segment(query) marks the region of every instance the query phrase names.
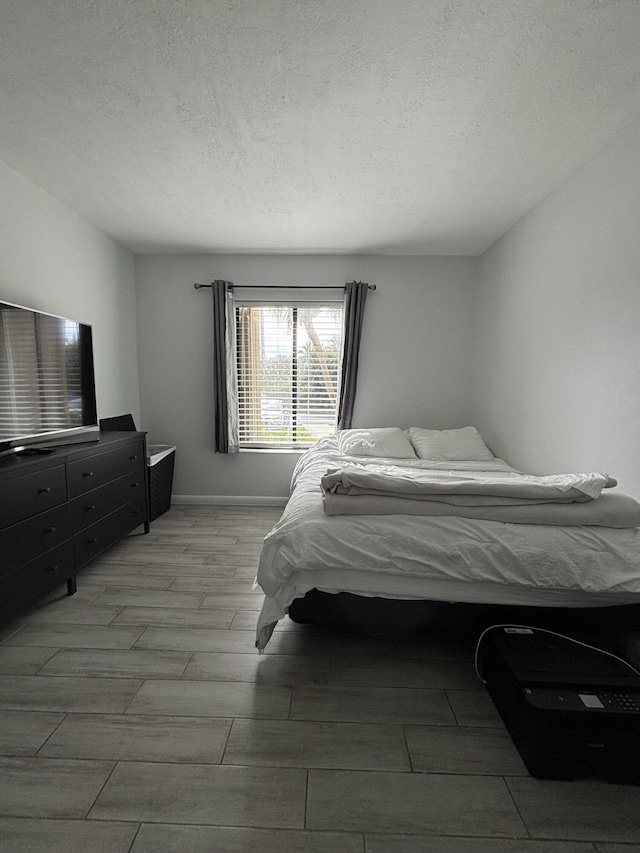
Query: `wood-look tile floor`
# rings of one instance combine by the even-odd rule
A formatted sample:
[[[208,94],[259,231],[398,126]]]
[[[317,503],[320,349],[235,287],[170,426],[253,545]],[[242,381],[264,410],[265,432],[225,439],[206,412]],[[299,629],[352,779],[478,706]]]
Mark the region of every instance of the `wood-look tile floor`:
[[[0,631],[0,849],[3,853],[77,851],[84,853],[240,853],[244,851],[326,853],[640,853],[640,788],[596,781],[556,782],[531,779],[473,667],[474,633],[457,625],[418,630],[313,627],[281,621],[263,657],[254,649],[254,632],[262,595],[251,588],[262,540],[281,513],[275,508],[177,505],[153,523],[150,535],[132,534],[79,574],[77,595],[68,598],[63,587]]]

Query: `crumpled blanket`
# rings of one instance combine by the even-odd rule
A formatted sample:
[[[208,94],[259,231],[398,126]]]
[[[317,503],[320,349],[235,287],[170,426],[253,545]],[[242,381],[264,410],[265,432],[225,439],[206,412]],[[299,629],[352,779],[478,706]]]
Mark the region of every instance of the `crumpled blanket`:
[[[449,515],[513,523],[626,527],[640,526],[640,503],[627,495],[617,494],[601,495],[603,489],[615,486],[618,482],[606,474],[595,472],[539,476],[516,473],[436,471],[385,465],[371,466],[347,465],[340,469],[329,470],[321,479],[324,508],[326,515],[362,514]]]
[[[618,482],[606,474],[594,472],[539,476],[509,472],[508,474],[481,472],[477,473],[442,470],[423,470],[391,465],[366,466],[346,465],[340,469],[328,471],[321,479],[323,492],[348,495],[369,494],[392,495],[415,499],[444,500],[452,504],[471,505],[490,505],[504,503],[570,502],[592,500],[599,496],[603,488],[615,486]]]
[[[595,500],[566,503],[540,503],[527,505],[455,506],[438,501],[426,500],[415,500],[392,496],[365,495],[353,496],[335,494],[325,495],[324,510],[326,515],[384,515],[441,516],[453,515],[463,518],[481,519],[506,523],[555,525],[560,526],[592,526],[616,528],[629,528],[640,527],[640,503],[628,495],[607,492]]]

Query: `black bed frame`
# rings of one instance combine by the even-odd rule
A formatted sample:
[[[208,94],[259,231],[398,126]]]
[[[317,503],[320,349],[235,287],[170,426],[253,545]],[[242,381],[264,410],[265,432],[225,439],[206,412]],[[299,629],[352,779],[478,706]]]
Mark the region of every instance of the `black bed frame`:
[[[289,618],[298,623],[372,631],[456,630],[478,632],[493,624],[510,624],[531,625],[570,634],[577,638],[606,640],[612,651],[623,654],[629,641],[640,649],[640,604],[634,604],[589,608],[561,608],[551,607],[457,603],[428,600],[391,599],[361,596],[345,592],[332,594],[313,589],[301,598],[294,599],[289,608]]]

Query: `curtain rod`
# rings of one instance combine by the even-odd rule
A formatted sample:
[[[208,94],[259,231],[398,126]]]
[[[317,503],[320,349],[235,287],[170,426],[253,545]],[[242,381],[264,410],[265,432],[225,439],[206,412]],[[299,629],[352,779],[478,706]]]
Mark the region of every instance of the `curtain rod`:
[[[319,285],[317,286],[291,285],[236,285],[234,284],[230,287],[234,289],[238,288],[263,289],[267,288],[284,289],[312,289],[316,290],[325,289],[339,289],[344,290],[346,286],[330,286],[324,287]],[[213,286],[210,284],[206,284],[194,283],[194,289],[198,290],[204,288],[209,288]],[[376,290],[376,284],[368,284],[367,286],[369,290]]]

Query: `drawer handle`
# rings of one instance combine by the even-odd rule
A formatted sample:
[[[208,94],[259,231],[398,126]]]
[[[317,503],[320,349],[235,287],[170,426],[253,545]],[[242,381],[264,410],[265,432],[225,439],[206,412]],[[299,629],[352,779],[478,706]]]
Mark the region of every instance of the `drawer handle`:
[[[141,514],[139,513],[142,512],[138,509],[134,509],[136,510],[132,510],[132,514],[135,515]]]
[[[38,494],[43,494],[52,492],[51,491],[51,487],[42,487],[38,489]]]
[[[90,478],[94,476],[94,472],[92,471],[88,471],[90,472],[85,472],[83,473],[83,477],[88,478]]]
[[[47,566],[46,569],[47,572],[54,572],[58,571],[58,565],[54,565],[52,566]]]
[[[91,538],[87,540],[88,544],[94,544],[98,542],[98,538]]]
[[[51,534],[56,532],[56,527],[54,526],[50,526],[52,527],[45,528],[43,532],[46,534]]]
[[[134,482],[130,484],[131,489],[132,488],[136,488],[140,485],[139,484],[138,482]]]
[[[96,507],[95,505],[87,505],[89,506],[85,506],[85,510],[89,512],[89,511],[93,511],[97,508]]]
[[[130,461],[134,461],[139,457],[136,455],[131,455],[130,457]]]

